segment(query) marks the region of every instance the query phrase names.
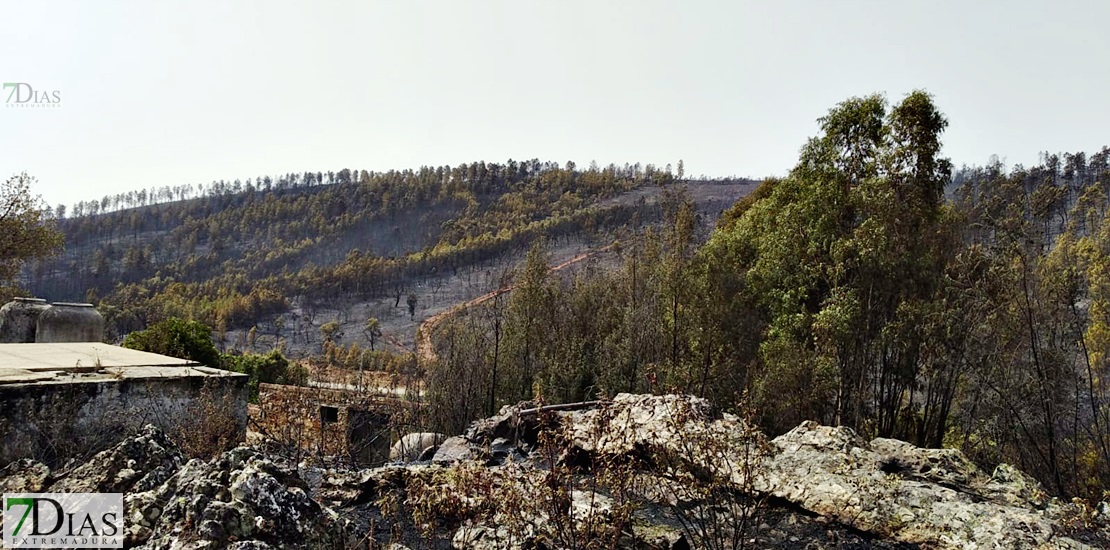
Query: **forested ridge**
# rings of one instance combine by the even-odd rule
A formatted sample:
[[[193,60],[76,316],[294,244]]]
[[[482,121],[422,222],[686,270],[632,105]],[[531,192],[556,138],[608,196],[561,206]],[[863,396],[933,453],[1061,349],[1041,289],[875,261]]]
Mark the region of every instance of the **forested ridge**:
[[[672,169],[637,165],[578,168],[572,163],[509,161],[503,164],[479,162],[457,166],[373,173],[349,171],[295,174],[231,184],[213,183],[197,198],[192,187],[142,191],[77,204],[66,218],[64,208],[54,209],[59,226],[66,237],[66,250],[57,258],[37,263],[29,271],[27,285],[36,293],[56,299],[88,299],[100,305],[118,337],[169,317],[195,318],[220,330],[246,329],[292,308],[391,293],[407,293],[414,279],[475,264],[528,244],[534,239],[611,230],[645,214],[635,205],[596,206],[599,201],[642,186],[666,186],[676,179]]]

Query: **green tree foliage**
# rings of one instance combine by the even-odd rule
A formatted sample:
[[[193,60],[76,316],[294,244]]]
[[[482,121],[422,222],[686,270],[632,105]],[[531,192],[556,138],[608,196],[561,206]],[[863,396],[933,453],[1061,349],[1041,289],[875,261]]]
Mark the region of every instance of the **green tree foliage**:
[[[213,341],[211,328],[197,321],[172,318],[155,324],[145,330],[133,332],[127,335],[122,344],[123,347],[191,360],[206,366],[218,368],[222,365],[220,355]]]
[[[251,402],[257,402],[259,383],[304,385],[307,379],[307,373],[303,368],[293,365],[276,349],[264,354],[220,354],[214,344],[211,328],[197,321],[171,318],[155,324],[145,330],[129,333],[122,343],[123,347],[191,360],[213,368],[219,368],[249,375],[248,387]]]
[[[691,259],[693,232],[688,223],[694,216],[690,203],[679,193],[669,194],[663,205],[668,226],[677,227],[664,238],[652,230],[619,246],[620,268],[614,271],[586,269],[571,273],[552,272],[543,242],[532,246],[513,278],[514,290],[451,320],[436,332],[438,364],[427,365],[430,404],[446,430],[523,399],[541,398],[547,402],[573,402],[626,391],[649,391],[675,388],[668,378],[668,365],[676,345],[682,355],[687,353],[685,320],[692,318],[691,292],[679,291],[680,323],[673,323],[674,302],[665,291],[680,287]],[[486,406],[470,402],[482,398]],[[680,262],[677,268],[667,262]]]
[[[543,242],[532,245],[519,273],[514,280],[515,288],[508,303],[506,312],[507,326],[503,347],[502,378],[506,380],[505,387],[516,390],[506,396],[509,401],[533,398],[536,388],[536,376],[545,369],[545,357],[541,352],[542,341],[552,328],[551,318],[547,313],[551,308],[548,275],[549,266]]]
[[[487,416],[487,401],[496,381],[489,366],[493,364],[493,347],[486,339],[488,333],[473,314],[462,318],[452,318],[441,324],[437,333],[438,362],[434,365],[426,365],[427,375],[427,391],[426,398],[429,404],[429,417],[434,426],[446,433],[462,433],[472,420]]]
[[[31,188],[35,180],[24,172],[9,178],[0,188],[0,284],[3,288],[0,292],[8,296],[18,293],[16,278],[27,260],[48,258],[62,249],[63,236],[56,228],[52,211],[38,197],[31,194]]]
[[[1085,155],[1045,155],[1044,164],[1030,168],[1018,166],[1008,172],[996,161],[983,168],[961,170],[955,177],[954,203],[967,220],[960,269],[962,280],[959,312],[968,319],[956,325],[953,341],[970,340],[961,367],[966,381],[956,395],[955,424],[944,442],[962,447],[982,463],[1009,462],[1034,473],[1056,493],[1100,497],[1110,486],[1110,411],[1106,407],[1107,345],[1106,301],[1108,240],[1105,223],[1110,173],[1106,166],[1110,151],[1104,149],[1087,160]]]
[[[371,351],[375,350],[375,345],[377,341],[382,335],[379,318],[374,317],[369,317],[363,327],[363,331],[370,345]]]
[[[703,252],[709,260],[726,262],[725,266],[707,266],[706,270],[739,272],[744,280],[737,299],[747,305],[756,305],[767,322],[758,351],[759,375],[753,379],[766,420],[785,428],[807,418],[868,429],[885,436],[902,435],[903,393],[917,382],[921,361],[918,330],[925,313],[924,305],[937,293],[947,259],[946,212],[940,201],[951,172],[948,161],[938,158],[940,134],[947,124],[925,92],[914,92],[891,110],[882,96],[856,97],[837,106],[820,120],[824,134],[807,142],[798,164],[788,177],[775,183],[722,226]]]
[[[323,324],[320,329],[321,334],[325,343],[334,343],[340,339],[342,335],[340,328],[340,323],[336,319]]]
[[[250,375],[248,384],[251,403],[257,403],[260,383],[295,385],[304,385],[307,381],[307,371],[302,367],[291,365],[287,359],[277,350],[273,350],[264,354],[249,353],[238,355],[226,354],[222,356],[223,369]]]

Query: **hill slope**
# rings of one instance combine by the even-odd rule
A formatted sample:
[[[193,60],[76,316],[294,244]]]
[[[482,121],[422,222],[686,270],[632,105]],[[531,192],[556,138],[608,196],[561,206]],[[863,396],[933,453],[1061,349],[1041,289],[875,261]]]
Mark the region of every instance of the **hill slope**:
[[[109,336],[115,338],[170,316],[194,318],[211,325],[225,342],[247,344],[247,333],[254,327],[250,348],[284,339],[287,345],[306,354],[318,349],[320,325],[329,320],[341,320],[348,338],[357,338],[365,316],[351,322],[352,310],[380,310],[377,316],[410,323],[391,322],[386,340],[410,345],[417,317],[434,314],[453,303],[473,297],[493,284],[488,273],[506,268],[535,238],[547,238],[556,254],[572,254],[609,238],[618,228],[656,221],[661,189],[674,183],[672,174],[647,165],[583,169],[535,160],[501,164],[483,163],[380,173],[340,171],[327,177],[311,173],[267,179],[264,187],[211,185],[207,196],[60,220],[68,243],[62,256],[35,266],[28,273],[27,286],[36,294],[55,300],[97,300],[109,319]],[[709,221],[747,190],[751,181],[702,182],[697,193]],[[407,316],[406,294],[417,293],[417,311]],[[464,277],[468,288],[458,288]]]

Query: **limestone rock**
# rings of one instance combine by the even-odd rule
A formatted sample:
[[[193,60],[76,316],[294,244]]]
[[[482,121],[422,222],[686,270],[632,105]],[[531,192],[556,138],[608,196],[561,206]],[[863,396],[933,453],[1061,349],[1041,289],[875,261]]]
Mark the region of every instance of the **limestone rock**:
[[[988,475],[956,450],[924,449],[893,439],[864,440],[855,431],[807,422],[771,441],[737,417],[718,412],[705,400],[683,396],[621,395],[608,402],[542,410],[529,403],[504,408],[497,417],[474,423],[466,435],[445,439],[424,463],[360,469],[297,463],[252,447],[239,447],[210,460],[189,460],[157,429],[149,428],[73,468],[56,473],[33,461],[17,461],[0,470],[0,489],[7,491],[108,491],[125,493],[125,545],[146,549],[231,548],[243,550],[350,547],[373,540],[373,547],[425,546],[484,549],[575,546],[601,533],[615,534],[617,548],[683,548],[713,546],[707,536],[751,547],[896,549],[927,548],[1091,548],[1110,546],[1110,506],[1063,502],[1050,498],[1033,478],[1005,464]],[[721,518],[732,525],[720,531]]]
[[[778,451],[760,467],[756,487],[822,516],[834,519],[860,530],[901,541],[945,548],[1031,548],[1051,546],[1068,547],[1075,541],[1057,535],[1058,527],[1039,509],[1016,505],[1023,501],[1020,491],[1008,488],[998,481],[988,489],[989,478],[956,450],[920,449],[906,443],[883,439],[867,443],[850,429],[828,427],[807,422],[771,442]]]
[[[1083,548],[1079,542],[1060,534],[1066,530],[1055,518],[1070,514],[1059,503],[1050,506],[1036,481],[1003,464],[993,476],[985,474],[956,449],[921,449],[907,443],[889,439],[864,440],[852,430],[806,422],[767,444],[734,417],[714,414],[706,401],[691,397],[618,395],[609,405],[595,410],[564,415],[574,448],[595,455],[625,456],[678,454],[713,475],[729,472],[731,484],[739,490],[767,494],[861,531],[902,542],[943,548],[1034,547]],[[712,441],[715,437],[726,444],[708,444],[711,453],[698,452],[692,441]],[[663,492],[678,493],[674,488]]]
[[[389,455],[389,460],[393,462],[400,462],[404,463],[416,461],[429,448],[433,449],[443,442],[447,437],[442,434],[430,432],[420,432],[416,433],[409,433],[402,437],[391,447]]]
[[[138,435],[126,439],[115,446],[96,454],[89,460],[77,466],[63,475],[49,487],[50,492],[99,492],[116,493],[144,491],[160,485],[174,473],[183,461],[181,451],[161,430],[148,424]]]
[[[485,419],[481,419],[473,422],[464,435],[465,439],[476,444],[486,444],[498,438],[515,439],[518,434],[521,423],[521,412],[535,407],[535,403],[528,401],[512,405],[507,405],[501,408],[496,416]]]
[[[9,464],[0,470],[0,493],[26,493],[43,492],[50,475],[50,470],[46,465],[30,459],[20,459]]]
[[[238,448],[208,462],[192,459],[161,487],[152,491],[128,496],[129,516],[133,522],[150,524],[151,534],[135,532],[136,542],[145,542],[143,548],[176,548],[188,541],[206,541],[219,547],[233,542],[256,545],[242,548],[289,547],[342,545],[346,540],[341,523],[328,511],[309,497],[292,466],[274,461],[262,454],[247,448]]]
[[[469,441],[465,438],[460,436],[454,436],[446,439],[438,448],[431,460],[436,464],[445,464],[458,463],[473,458]]]

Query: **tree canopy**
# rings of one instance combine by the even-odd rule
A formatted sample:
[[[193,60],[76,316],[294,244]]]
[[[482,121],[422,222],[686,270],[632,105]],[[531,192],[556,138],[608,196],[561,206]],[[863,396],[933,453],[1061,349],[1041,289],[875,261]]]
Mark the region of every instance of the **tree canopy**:
[[[221,367],[221,358],[212,338],[212,329],[199,321],[170,318],[153,325],[144,330],[132,332],[126,336],[122,344],[123,347],[191,360],[206,366],[217,368]]]
[[[16,293],[16,279],[26,261],[50,257],[62,249],[63,235],[56,229],[52,212],[38,196],[32,195],[31,189],[35,180],[25,172],[11,177],[0,188],[0,283],[4,288],[3,293],[9,295]]]
[[[758,348],[763,370],[757,391],[787,397],[766,413],[787,425],[809,417],[859,427],[871,395],[880,395],[877,420],[882,435],[892,435],[899,418],[897,396],[915,381],[921,361],[916,343],[925,305],[935,293],[945,265],[947,213],[941,201],[952,168],[947,159],[939,158],[940,136],[947,124],[927,93],[917,91],[891,109],[884,97],[877,95],[848,99],[820,119],[822,134],[806,142],[797,165],[787,177],[774,183],[715,235],[702,254],[745,280],[745,292],[767,318],[766,336]]]

